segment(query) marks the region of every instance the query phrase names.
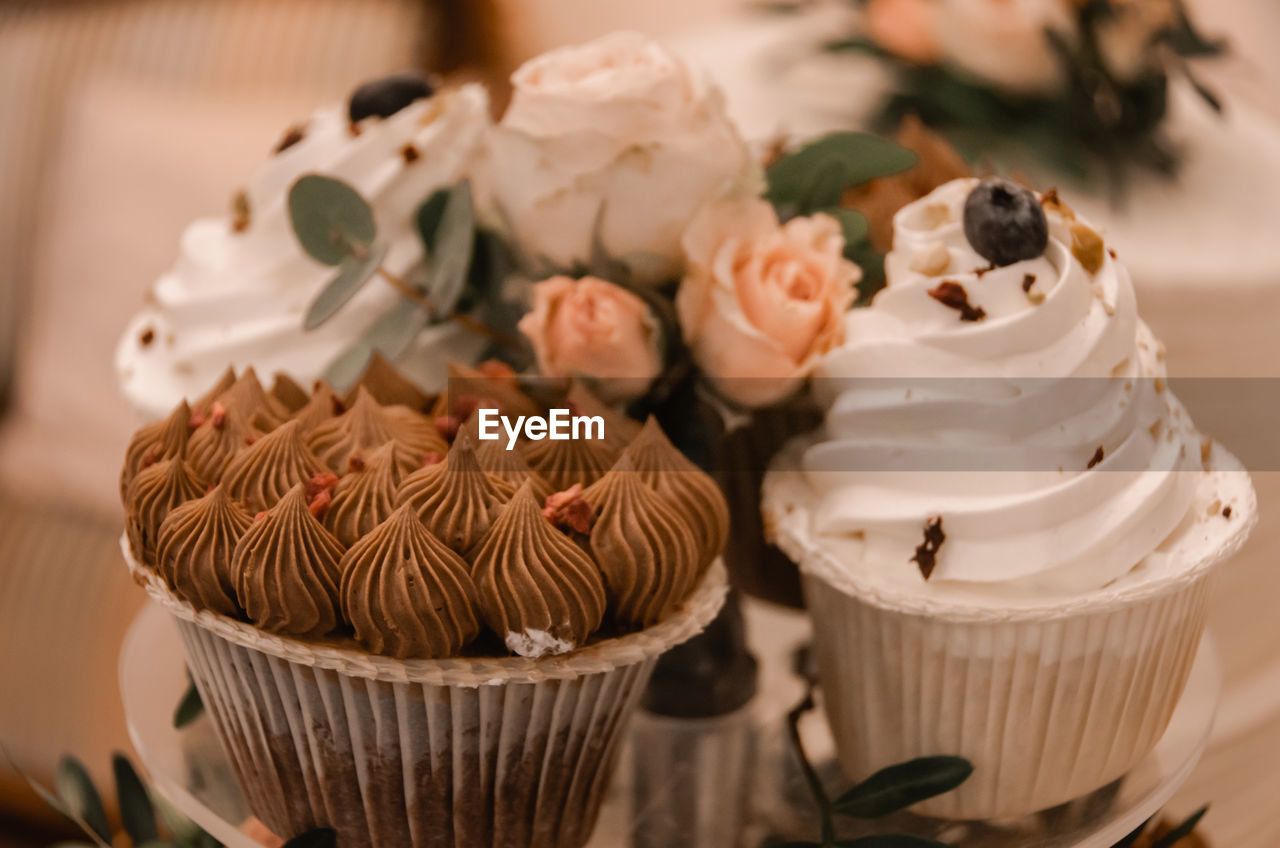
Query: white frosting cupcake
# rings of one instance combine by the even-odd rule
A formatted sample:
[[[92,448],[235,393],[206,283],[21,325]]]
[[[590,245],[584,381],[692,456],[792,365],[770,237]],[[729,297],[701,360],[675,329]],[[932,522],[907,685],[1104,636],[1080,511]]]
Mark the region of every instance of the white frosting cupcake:
[[[379,238],[390,246],[384,267],[401,275],[424,258],[413,220],[415,209],[436,189],[452,185],[466,175],[490,125],[487,96],[482,86],[469,85],[415,101],[386,118],[368,117],[352,128],[344,104],[322,109],[300,128],[294,141],[267,161],[243,188],[247,217],[238,223],[234,214],[197,220],[184,232],[176,265],[158,280],[147,305],[129,324],[116,350],[116,367],[122,390],[143,418],[157,418],[184,397],[195,397],[232,364],[238,369],[252,366],[264,375],[283,371],[307,386],[379,316],[394,305],[399,295],[388,285],[370,282],[328,322],[311,331],[303,331],[304,311],[336,271],[305,255],[291,230],[287,208],[287,193],[298,176],[318,172],[350,183],[373,207]],[[410,376],[423,384],[443,384],[445,355],[419,356],[424,348],[445,348],[461,357],[478,342],[450,324],[429,328],[397,364]]]
[[[823,431],[790,444],[764,482],[764,512],[781,548],[801,565],[827,706],[842,762],[852,778],[915,756],[956,753],[973,761],[975,773],[959,790],[921,805],[926,813],[962,818],[1022,815],[1079,797],[1119,777],[1155,746],[1182,691],[1203,626],[1207,576],[1212,566],[1239,548],[1256,519],[1256,499],[1248,475],[1230,455],[1200,436],[1164,382],[1163,349],[1139,319],[1129,275],[1106,251],[1096,233],[1062,205],[1046,200],[1048,239],[1043,254],[996,268],[974,250],[965,234],[964,206],[976,179],[949,183],[897,213],[886,286],[868,307],[848,314],[845,343],[821,364],[815,386],[830,405]]]

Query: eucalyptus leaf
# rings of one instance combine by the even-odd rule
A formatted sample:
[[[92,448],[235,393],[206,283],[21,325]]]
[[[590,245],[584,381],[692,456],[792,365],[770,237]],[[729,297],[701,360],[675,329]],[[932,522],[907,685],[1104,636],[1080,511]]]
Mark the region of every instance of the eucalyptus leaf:
[[[194,683],[189,681],[187,689],[174,711],[173,724],[176,729],[184,728],[203,714],[204,706],[199,692]]]
[[[845,252],[846,258],[850,258],[849,253],[850,249],[866,242],[869,235],[869,223],[865,215],[856,209],[836,207],[819,210],[823,213],[835,218],[841,226],[845,244]]]
[[[121,819],[125,831],[135,846],[158,840],[159,836],[155,810],[148,792],[129,760],[123,754],[115,753],[112,758],[112,764]]]
[[[963,783],[972,773],[972,765],[964,758],[952,756],[933,756],[919,758],[884,768],[852,788],[837,799],[833,807],[837,813],[861,819],[874,819],[902,810],[918,802],[951,791]]]
[[[473,197],[469,181],[464,180],[450,190],[431,245],[428,293],[438,316],[448,316],[452,313],[465,288],[475,242],[475,218]]]
[[[339,311],[377,272],[388,251],[386,243],[376,243],[370,247],[363,257],[349,256],[341,262],[339,272],[321,291],[309,307],[304,320],[304,331],[310,331],[320,326]]]
[[[373,322],[355,343],[331,362],[326,370],[325,378],[336,391],[345,392],[361,376],[376,350],[392,361],[402,353],[429,322],[429,316],[417,303],[401,297],[394,306]]]
[[[283,848],[336,848],[336,832],[330,828],[317,828],[295,836],[284,843]]]
[[[57,795],[65,811],[84,823],[93,833],[109,844],[112,839],[111,832],[102,799],[82,763],[73,756],[65,755],[59,763],[56,778]]]
[[[870,134],[853,132],[840,132],[824,136],[782,157],[767,169],[768,199],[781,210],[796,214],[804,214],[837,204],[844,190],[876,178],[898,173],[914,166],[918,160],[916,154],[890,140]]]
[[[291,187],[288,196],[288,210],[293,231],[304,251],[313,258],[326,265],[337,266],[350,256],[368,248],[376,238],[376,226],[371,207],[353,187],[337,179],[317,174],[301,176]]]
[[[450,195],[450,189],[439,189],[419,206],[415,214],[415,223],[425,251],[429,255],[433,251],[437,231],[442,219],[446,204]]]
[[[1152,842],[1150,848],[1171,848],[1190,835],[1208,810],[1207,806],[1201,808],[1163,836]]]

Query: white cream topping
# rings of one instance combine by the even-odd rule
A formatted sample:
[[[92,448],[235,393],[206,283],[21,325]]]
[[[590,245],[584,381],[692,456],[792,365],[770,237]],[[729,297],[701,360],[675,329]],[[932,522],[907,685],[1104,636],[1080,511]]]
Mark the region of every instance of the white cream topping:
[[[269,159],[245,185],[250,221],[242,232],[234,231],[231,215],[197,220],[185,230],[175,266],[158,280],[147,305],[129,324],[116,350],[116,367],[122,390],[138,411],[146,417],[160,416],[180,400],[201,394],[229,367],[254,366],[263,377],[282,370],[306,386],[400,297],[390,286],[373,279],[327,323],[306,333],[302,327],[305,310],[337,270],[312,260],[300,248],[288,220],[287,194],[295,179],[307,173],[321,173],[350,183],[373,207],[379,239],[390,246],[384,267],[401,275],[423,260],[423,250],[413,222],[415,210],[435,189],[455,184],[466,175],[490,125],[487,96],[482,86],[469,85],[414,102],[387,118],[365,118],[352,133],[343,104],[317,111],[303,128],[301,140]],[[420,383],[443,382],[446,355],[437,349],[445,345],[462,357],[477,342],[449,324],[428,329],[398,364]],[[424,349],[436,349],[436,356],[422,356]]]
[[[529,629],[522,632],[509,631],[506,635],[504,641],[509,650],[520,656],[535,659],[550,655],[560,655],[574,650],[576,646],[571,642],[558,638],[543,630],[537,629]]]
[[[976,180],[957,180],[901,210],[895,218],[895,246],[886,263],[887,285],[869,307],[848,314],[845,344],[824,359],[815,386],[830,403],[824,434],[803,453],[803,469],[819,496],[813,510],[813,530],[838,546],[849,568],[874,571],[876,579],[933,592],[1066,594],[1101,588],[1135,570],[1189,518],[1223,521],[1206,510],[1199,436],[1181,406],[1165,388],[1161,347],[1138,318],[1135,298],[1126,269],[1107,255],[1093,275],[1073,256],[1068,221],[1051,211],[1049,244],[1042,257],[994,269],[967,244],[962,225],[963,203]],[[924,523],[940,515],[945,536],[928,583],[911,557],[924,539]],[[985,319],[971,322],[927,293],[945,279],[962,285],[972,307],[984,309]]]

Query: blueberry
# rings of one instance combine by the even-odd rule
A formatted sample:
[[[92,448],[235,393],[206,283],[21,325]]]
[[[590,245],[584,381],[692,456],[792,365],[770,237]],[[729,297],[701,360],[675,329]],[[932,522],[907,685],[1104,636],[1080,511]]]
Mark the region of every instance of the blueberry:
[[[1048,232],[1046,217],[1039,201],[1031,191],[1009,180],[996,177],[984,179],[969,193],[964,206],[964,230],[967,241],[977,253],[998,267],[1041,256],[1047,246]]]
[[[417,100],[432,96],[436,89],[435,83],[425,75],[415,72],[405,72],[364,83],[350,97],[348,109],[349,119],[354,123],[370,116],[389,117]]]

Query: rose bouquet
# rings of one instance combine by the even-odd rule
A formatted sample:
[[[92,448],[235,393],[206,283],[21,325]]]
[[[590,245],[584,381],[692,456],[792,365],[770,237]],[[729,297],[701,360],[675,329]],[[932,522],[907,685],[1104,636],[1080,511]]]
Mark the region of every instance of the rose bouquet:
[[[862,12],[858,35],[829,44],[829,49],[866,51],[887,63],[895,72],[894,88],[879,108],[878,121],[888,126],[910,113],[943,132],[968,154],[1029,152],[1059,174],[1083,180],[1102,175],[1116,182],[1131,164],[1168,174],[1175,172],[1179,157],[1163,131],[1172,79],[1183,78],[1214,111],[1222,111],[1220,101],[1195,75],[1190,61],[1223,53],[1224,43],[1202,37],[1179,0],[857,0]]]
[[[527,63],[513,75],[513,99],[462,182],[423,199],[414,219],[427,259],[403,276],[387,272],[373,217],[355,189],[327,174],[304,175],[290,190],[291,223],[304,251],[338,270],[307,311],[308,328],[326,322],[365,283],[380,276],[403,297],[330,365],[327,376],[339,391],[356,378],[376,351],[394,360],[428,325],[450,320],[489,337],[491,355],[527,378],[581,383],[599,399],[640,418],[654,414],[689,457],[720,474],[748,532],[758,527],[758,478],[782,437],[817,420],[797,401],[818,358],[842,340],[844,313],[877,282],[877,257],[864,214],[841,205],[847,192],[914,167],[918,157],[894,142],[867,134],[841,133],[756,156],[727,116],[721,94],[664,47],[635,33],[616,33],[585,45],[552,51]],[[763,435],[750,427],[768,419]]]

